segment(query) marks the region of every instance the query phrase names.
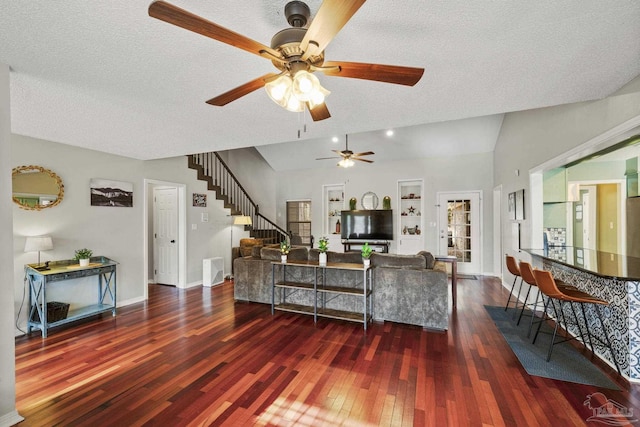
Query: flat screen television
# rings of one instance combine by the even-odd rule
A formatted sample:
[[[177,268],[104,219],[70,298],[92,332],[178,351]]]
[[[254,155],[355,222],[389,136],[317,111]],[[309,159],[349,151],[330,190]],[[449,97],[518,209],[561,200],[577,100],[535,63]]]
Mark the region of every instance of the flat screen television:
[[[341,211],[341,238],[353,240],[393,240],[393,221],[392,210],[349,210],[347,211]]]

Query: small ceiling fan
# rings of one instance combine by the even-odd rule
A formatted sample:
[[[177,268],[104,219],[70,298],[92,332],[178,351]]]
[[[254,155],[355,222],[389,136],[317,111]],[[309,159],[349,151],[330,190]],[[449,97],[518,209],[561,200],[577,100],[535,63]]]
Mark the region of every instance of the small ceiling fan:
[[[374,155],[375,153],[371,151],[364,152],[358,153],[353,153],[348,147],[348,135],[345,135],[345,150],[341,151],[337,150],[331,150],[340,155],[340,157],[328,157],[318,158],[315,160],[338,159],[342,158],[337,165],[343,167],[350,167],[354,165],[354,160],[360,161],[368,163],[372,163],[375,161],[361,158],[363,156]]]
[[[223,106],[262,87],[266,89],[271,99],[287,110],[301,112],[306,108],[315,122],[331,117],[323,99],[330,93],[321,86],[314,72],[319,71],[329,76],[353,78],[412,86],[418,82],[424,73],[424,68],[338,61],[324,62],[324,49],[366,0],[324,0],[312,22],[306,28],[310,15],[310,8],[303,1],[291,1],[285,5],[285,15],[291,27],[281,30],[273,36],[269,47],[164,1],[158,0],[149,5],[148,13],[152,17],[236,47],[270,60],[280,72],[266,74],[206,101],[209,105]]]

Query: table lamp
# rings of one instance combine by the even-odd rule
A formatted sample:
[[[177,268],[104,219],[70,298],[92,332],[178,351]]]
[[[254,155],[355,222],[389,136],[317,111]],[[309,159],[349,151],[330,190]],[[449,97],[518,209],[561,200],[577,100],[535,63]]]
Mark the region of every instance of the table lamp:
[[[50,236],[27,236],[25,243],[24,252],[38,252],[38,261],[36,269],[41,270],[48,269],[48,262],[43,266],[41,265],[40,258],[40,252],[53,249],[52,240]]]

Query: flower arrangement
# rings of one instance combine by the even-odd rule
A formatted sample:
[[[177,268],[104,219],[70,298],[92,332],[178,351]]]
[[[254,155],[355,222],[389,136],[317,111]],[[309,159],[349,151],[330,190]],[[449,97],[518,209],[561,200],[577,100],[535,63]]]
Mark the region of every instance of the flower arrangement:
[[[92,250],[86,248],[75,250],[75,254],[74,258],[75,260],[88,259],[92,256]]]
[[[283,240],[280,244],[280,251],[282,255],[287,255],[290,251],[291,248],[290,244],[287,240]]]
[[[324,236],[320,238],[318,242],[318,250],[322,253],[326,253],[328,250],[328,244],[329,242],[327,237],[325,236]]]
[[[361,254],[363,259],[369,259],[373,251],[371,247],[367,244],[369,243],[367,242],[362,246],[361,250]]]

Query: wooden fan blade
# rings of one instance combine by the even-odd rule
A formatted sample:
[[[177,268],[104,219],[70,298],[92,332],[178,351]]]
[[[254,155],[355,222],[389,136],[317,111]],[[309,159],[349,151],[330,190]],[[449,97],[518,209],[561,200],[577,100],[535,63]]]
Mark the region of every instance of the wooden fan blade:
[[[309,103],[307,103],[307,107],[314,122],[315,121],[319,121],[330,118],[331,116],[325,103],[320,104],[318,105],[314,108],[313,109],[309,108]]]
[[[346,152],[345,152],[338,150],[330,150],[340,155],[341,156],[345,157],[346,156]]]
[[[351,157],[352,160],[360,161],[369,163],[373,163],[375,161],[359,158],[355,157]]]
[[[280,74],[268,73],[242,85],[222,94],[205,102],[208,104],[216,106],[223,106],[231,102],[256,90],[265,86],[266,81],[274,77],[276,77]]]
[[[358,153],[351,155],[354,157],[369,155],[374,155],[375,153],[371,151],[366,152]]]
[[[334,159],[338,159],[341,157],[325,157],[321,158],[316,158],[316,160]]]
[[[318,54],[323,51],[326,47],[342,28],[365,2],[365,0],[324,0],[308,29],[299,47],[304,51],[301,59],[304,61],[314,54]]]
[[[150,16],[166,22],[236,47],[257,55],[262,56],[262,52],[267,52],[281,59],[282,55],[277,51],[254,40],[220,26],[203,18],[178,7],[163,1],[154,1],[149,7],[148,12]]]
[[[405,85],[410,86],[414,86],[421,78],[424,72],[424,68],[419,68],[399,66],[376,64],[349,62],[325,62],[322,67],[317,69],[327,75],[333,76],[353,78]],[[325,70],[324,67],[334,67]]]

